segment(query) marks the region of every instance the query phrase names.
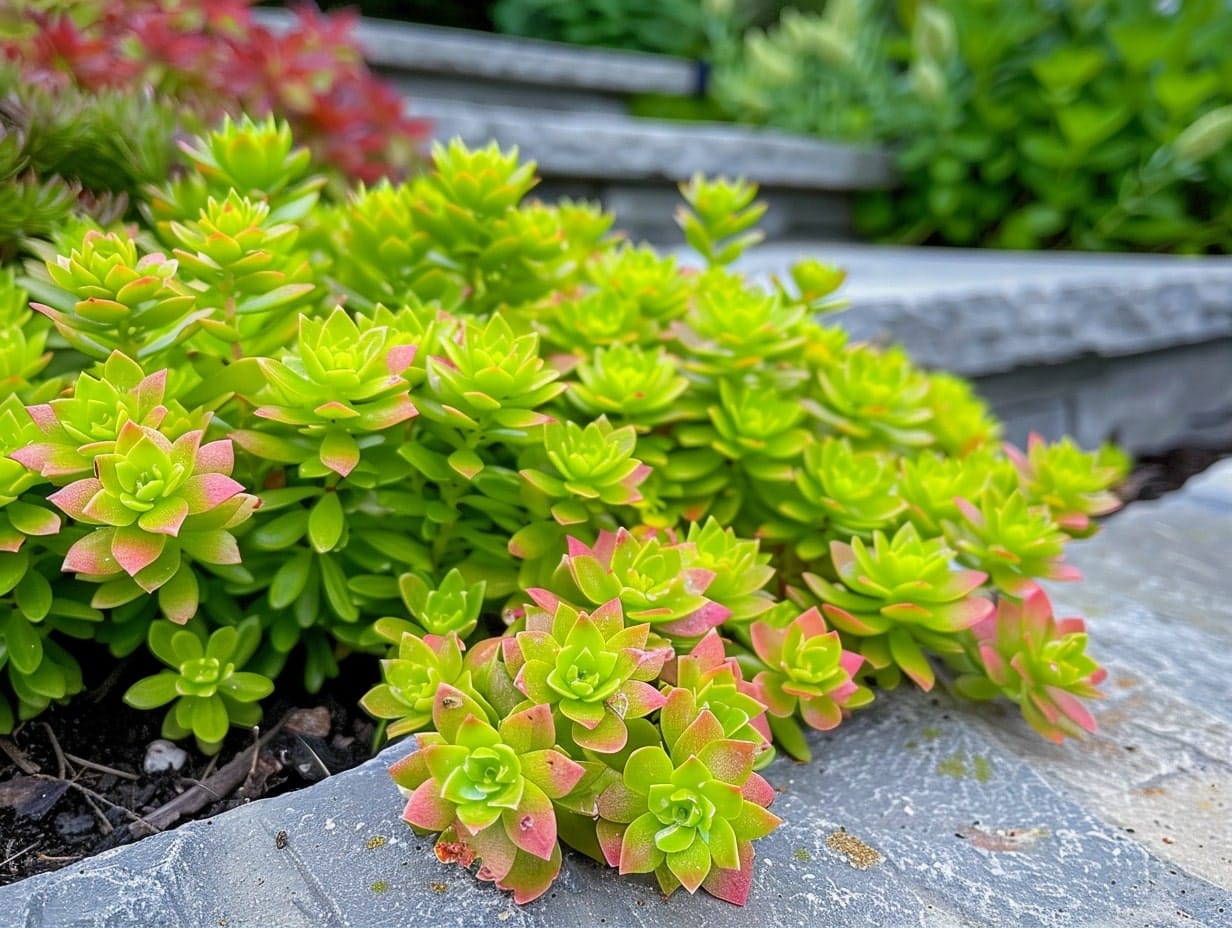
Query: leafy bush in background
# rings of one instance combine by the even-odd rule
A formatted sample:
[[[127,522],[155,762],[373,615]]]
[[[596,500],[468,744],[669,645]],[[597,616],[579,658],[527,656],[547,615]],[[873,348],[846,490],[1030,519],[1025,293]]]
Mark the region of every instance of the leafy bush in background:
[[[842,271],[810,259],[759,289],[728,268],[759,237],[754,187],[699,178],[684,186],[683,229],[704,265],[698,270],[609,234],[612,218],[585,204],[528,201],[535,167],[495,148],[438,147],[434,172],[402,184],[361,185],[340,203],[321,201],[323,182],[284,124],[232,122],[184,147],[190,170],[161,184],[141,206],[142,227],[70,223],[41,245],[20,281],[5,277],[0,493],[0,732],[83,689],[81,658],[149,652],[151,673],[126,691],[130,705],[166,709],[162,732],[215,752],[230,725],[251,726],[273,681],[293,674],[315,692],[351,653],[386,656],[364,705],[396,733],[432,731],[393,773],[410,794],[407,821],[443,835],[437,849],[527,901],[546,889],[561,864],[557,838],[626,872],[654,872],[667,893],[682,885],[740,903],[749,889],[753,841],[777,825],[760,770],[779,749],[807,758],[805,727],[828,729],[903,677],[928,690],[942,659],[973,698],[1009,697],[1042,734],[1056,740],[1094,726],[1083,704],[1101,678],[1079,621],[1054,619],[1035,579],[1072,579],[1063,548],[1117,502],[1105,491],[1124,465],[1115,454],[1035,442],[1023,453],[1000,450],[996,423],[962,380],[916,369],[900,350],[855,343],[816,316],[834,309]]]
[[[887,55],[885,35],[890,24],[877,5],[861,0],[831,0],[820,13],[787,8],[778,20],[764,29],[750,26],[738,10],[723,11],[720,4],[709,4],[716,14],[708,22],[714,64],[709,93],[728,118],[836,140],[865,141],[883,136],[898,90],[896,71]]]
[[[993,2],[986,0],[942,0],[914,7],[908,95],[899,103],[887,138],[902,146],[899,161],[906,187],[902,193],[868,195],[857,216],[868,233],[903,240],[1025,248],[1053,247],[1224,252],[1232,248],[1232,107],[1232,71],[1226,51],[1232,43],[1232,17],[1221,0],[1200,0],[1167,6],[1142,2],[1089,3]]]
[[[105,91],[155,92],[206,118],[198,129],[226,113],[274,114],[291,122],[298,138],[324,163],[336,167],[343,177],[371,182],[385,176],[401,177],[416,162],[427,126],[404,115],[401,95],[371,75],[351,34],[355,17],[347,14],[322,15],[308,5],[298,8],[294,27],[278,34],[253,22],[249,0],[181,4],[172,0],[71,0],[21,0],[0,14],[0,57],[20,63],[24,82],[44,85],[55,92],[74,87],[90,93]]]
[[[703,13],[701,4],[693,0],[585,0],[581,2],[561,3],[550,0],[497,0],[491,11],[493,23],[499,31],[510,34],[577,44],[601,46],[696,57],[704,48]]]

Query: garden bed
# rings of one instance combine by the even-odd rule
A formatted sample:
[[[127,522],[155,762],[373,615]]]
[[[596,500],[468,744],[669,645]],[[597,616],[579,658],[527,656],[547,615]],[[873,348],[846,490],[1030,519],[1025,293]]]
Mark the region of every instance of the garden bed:
[[[323,695],[273,701],[266,716],[272,725],[252,735],[234,730],[218,757],[206,757],[185,743],[182,769],[148,772],[144,768],[149,745],[158,738],[158,716],[128,708],[118,701],[118,694],[136,679],[127,664],[100,680],[69,706],[55,708],[0,742],[0,885],[77,864],[98,853],[266,798],[291,793],[363,763],[369,757],[375,731],[371,719],[357,706],[371,672],[362,656]],[[1118,492],[1126,502],[1154,499],[1177,490],[1229,452],[1184,448],[1143,458]],[[384,753],[396,756],[400,748],[392,747]],[[390,790],[377,776],[380,789]]]
[[[1223,554],[1232,544],[1232,471],[1223,464],[1162,501],[1136,504],[1112,519],[1103,534],[1074,554],[1088,576],[1084,584],[1052,587],[1062,609],[1080,607],[1091,616],[1095,646],[1113,670],[1098,714],[1102,731],[1086,741],[1047,746],[1002,709],[957,702],[946,693],[895,692],[833,734],[810,736],[818,757],[806,766],[778,760],[768,771],[785,825],[759,844],[755,884],[745,911],[702,896],[664,901],[649,881],[621,878],[571,854],[553,891],[533,906],[515,908],[506,896],[437,860],[400,820],[385,767],[407,749],[396,745],[365,765],[299,792],[258,803],[0,890],[0,903],[26,928],[114,924],[279,926],[444,924],[454,923],[531,926],[571,923],[635,926],[663,921],[687,927],[793,920],[803,924],[1174,925],[1223,924],[1232,910],[1232,845],[1222,823],[1232,802],[1232,704],[1222,683],[1232,672],[1232,620]]]

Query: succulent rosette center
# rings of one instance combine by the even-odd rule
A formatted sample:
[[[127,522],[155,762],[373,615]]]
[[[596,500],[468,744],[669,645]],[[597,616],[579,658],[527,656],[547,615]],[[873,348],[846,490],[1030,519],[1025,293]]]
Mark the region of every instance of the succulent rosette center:
[[[697,789],[688,787],[679,787],[669,782],[650,786],[647,800],[649,812],[664,826],[654,834],[654,845],[665,853],[676,853],[688,850],[700,832],[703,840],[707,840],[716,812],[715,804]]]
[[[592,652],[588,647],[570,646],[561,650],[554,669],[547,676],[547,684],[563,697],[593,702],[606,699],[616,692],[624,681],[615,673],[619,654],[611,651]]]
[[[451,772],[442,785],[441,795],[447,800],[458,804],[458,817],[465,822],[473,816],[483,817],[485,807],[516,808],[521,800],[523,789],[522,769],[518,756],[509,745],[499,743],[474,748],[462,764]]]

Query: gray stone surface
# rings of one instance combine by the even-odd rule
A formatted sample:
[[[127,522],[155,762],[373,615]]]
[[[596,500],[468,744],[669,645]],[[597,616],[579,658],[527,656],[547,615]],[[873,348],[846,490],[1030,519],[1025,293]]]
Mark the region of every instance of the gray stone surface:
[[[412,111],[433,121],[438,138],[460,137],[470,145],[481,145],[495,139],[503,146],[516,145],[525,157],[536,160],[544,176],[582,178],[664,180],[674,184],[699,171],[707,175],[744,176],[769,186],[830,190],[856,190],[891,186],[894,180],[890,156],[884,152],[734,124],[672,122],[595,113],[533,111],[520,107],[475,103],[461,107],[457,101],[414,97]]]
[[[375,65],[404,72],[464,76],[488,81],[590,90],[617,95],[648,93],[688,96],[697,92],[700,84],[696,62],[642,52],[572,46],[561,43],[488,34],[472,31],[367,19],[361,21],[356,34],[368,60]]]
[[[1053,586],[1060,609],[1088,616],[1093,649],[1111,668],[1096,737],[1059,746],[1044,743],[1004,706],[959,704],[941,689],[928,696],[905,690],[888,695],[831,734],[814,736],[815,762],[803,765],[777,761],[768,771],[785,825],[758,845],[757,875],[749,905],[741,911],[705,896],[661,899],[649,879],[620,877],[572,854],[549,896],[520,910],[502,894],[432,857],[429,842],[416,838],[398,819],[399,803],[383,767],[406,748],[395,746],[366,765],[290,796],[267,800],[0,890],[0,924],[32,928],[106,926],[459,926],[653,925],[708,928],[762,924],[873,926],[1225,926],[1232,923],[1232,640],[1232,585],[1225,556],[1232,547],[1232,464],[1225,464],[1165,501],[1138,504],[1111,519],[1100,537],[1073,547],[1073,560],[1088,574],[1084,583]],[[859,870],[827,840],[843,831],[878,852],[877,863]]]
[[[1232,336],[1232,258],[1126,254],[1034,253],[808,242],[776,243],[751,251],[740,266],[756,275],[781,270],[803,254],[823,257],[849,270],[847,293],[853,309],[843,321],[857,338],[900,341],[921,364],[978,376],[1010,370],[1025,365],[1054,364],[1087,355],[1117,357]]]

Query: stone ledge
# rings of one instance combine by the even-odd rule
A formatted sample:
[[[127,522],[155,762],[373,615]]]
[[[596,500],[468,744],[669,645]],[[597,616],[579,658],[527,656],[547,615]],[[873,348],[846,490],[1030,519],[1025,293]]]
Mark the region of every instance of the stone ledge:
[[[541,112],[517,107],[470,104],[414,97],[411,104],[415,114],[433,121],[438,138],[460,137],[470,145],[481,145],[495,139],[503,146],[517,145],[524,156],[536,160],[544,176],[595,179],[682,181],[699,171],[707,175],[745,176],[769,187],[833,190],[854,190],[890,187],[895,182],[891,157],[884,151],[833,143],[732,124],[672,122],[603,114]]]
[[[484,80],[595,91],[615,95],[651,93],[685,96],[695,95],[701,86],[697,62],[641,52],[596,48],[583,48],[562,43],[489,34],[475,31],[428,26],[367,18],[360,21],[356,34],[371,64],[401,72],[462,76]],[[272,28],[285,28],[293,20],[290,14],[280,10],[254,10],[254,15]]]
[[[847,267],[850,311],[836,318],[858,339],[899,341],[920,364],[978,377],[1026,366],[1055,364],[1091,355],[1109,357],[1131,355],[1232,336],[1232,258],[1121,254],[1030,253],[785,241],[752,250],[739,266],[756,276],[781,271],[806,254]]]

